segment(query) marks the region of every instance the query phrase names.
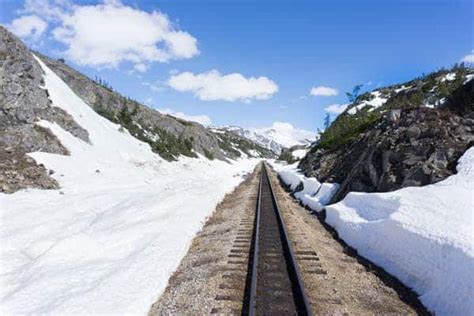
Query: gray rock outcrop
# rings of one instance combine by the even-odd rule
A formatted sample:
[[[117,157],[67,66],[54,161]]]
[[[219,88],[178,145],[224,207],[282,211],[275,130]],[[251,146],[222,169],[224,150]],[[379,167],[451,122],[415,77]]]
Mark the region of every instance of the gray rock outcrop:
[[[26,156],[26,152],[40,151],[61,154],[68,154],[67,150],[49,130],[36,124],[41,119],[56,123],[69,132],[85,141],[89,141],[87,131],[77,124],[70,115],[61,109],[52,106],[46,90],[40,87],[44,85],[43,78],[43,71],[31,53],[24,44],[0,25],[0,148],[2,159],[0,169],[0,191],[10,192],[29,186],[44,188],[53,188],[57,185],[54,180],[48,177],[43,166],[39,166],[30,158]],[[7,154],[6,149],[12,152]]]
[[[376,192],[386,192],[409,186],[420,186],[438,182],[455,173],[457,161],[467,149],[474,145],[474,80],[465,79],[469,70],[461,68],[457,70],[458,82],[451,82],[442,96],[436,94],[436,87],[423,88],[429,81],[440,84],[439,74],[430,75],[424,79],[418,79],[405,86],[418,86],[408,91],[412,95],[419,95],[414,99],[406,98],[404,91],[402,95],[394,93],[396,89],[384,88],[387,94],[392,93],[394,102],[387,101],[387,105],[375,111],[362,111],[353,115],[344,113],[333,124],[331,132],[337,137],[329,138],[323,134],[322,138],[326,143],[317,143],[301,162],[300,167],[307,176],[313,176],[324,182],[336,182],[342,185],[333,197],[332,202],[340,201],[349,191]],[[431,102],[440,106],[427,107],[422,104],[409,104],[414,100],[422,100],[422,96],[430,98]],[[429,91],[429,95],[422,93],[423,89]],[[357,128],[351,129],[349,124],[354,124]],[[357,126],[361,121],[366,124]],[[374,115],[376,120],[370,121]],[[357,133],[361,128],[365,129]]]

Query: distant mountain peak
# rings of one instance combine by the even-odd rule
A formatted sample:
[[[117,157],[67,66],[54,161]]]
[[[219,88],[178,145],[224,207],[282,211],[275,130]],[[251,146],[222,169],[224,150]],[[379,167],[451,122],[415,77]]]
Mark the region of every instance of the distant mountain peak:
[[[284,122],[274,122],[271,127],[261,128],[245,128],[237,126],[228,126],[214,127],[214,130],[219,131],[219,130],[232,132],[240,136],[248,139],[273,152],[278,155],[281,153],[284,148],[288,148],[299,145],[309,145],[317,139],[318,137],[317,133],[305,130],[295,128],[292,124]]]

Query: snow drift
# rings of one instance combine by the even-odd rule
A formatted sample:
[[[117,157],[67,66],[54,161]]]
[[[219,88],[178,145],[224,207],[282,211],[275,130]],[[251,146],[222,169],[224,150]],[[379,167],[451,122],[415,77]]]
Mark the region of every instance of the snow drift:
[[[78,139],[55,124],[45,121],[37,123],[50,129],[71,152],[70,157],[39,152],[30,154],[37,162],[54,171],[53,177],[61,184],[61,191],[25,190],[10,195],[0,194],[0,302],[0,313],[4,315],[16,313],[37,314],[41,313],[68,314],[145,314],[164,288],[170,275],[186,252],[192,239],[221,198],[243,180],[241,175],[252,170],[258,160],[240,160],[232,164],[204,159],[181,158],[179,162],[169,163],[152,152],[149,145],[134,138],[114,124],[98,115],[69,89],[67,85],[38,59],[45,73],[45,85],[54,106],[64,109],[89,133],[91,144]]]
[[[410,187],[387,193],[369,193],[351,192],[341,202],[326,206],[326,222],[337,230],[340,237],[364,256],[394,275],[418,293],[423,304],[430,310],[440,315],[474,315],[474,301],[472,297],[474,289],[474,146],[459,160],[457,168],[458,173],[438,183],[422,187]],[[282,180],[295,187],[296,177],[305,185],[308,180],[293,167],[278,167]],[[318,211],[323,203],[313,205],[302,202]],[[296,196],[303,201],[306,196]],[[293,176],[287,175],[289,171]]]
[[[272,163],[273,168],[274,167],[285,184],[289,186],[290,190],[294,191],[298,188],[303,188],[295,192],[294,195],[303,205],[308,207],[315,211],[320,212],[324,207],[324,206],[330,202],[331,198],[335,193],[339,187],[339,184],[335,183],[320,183],[316,178],[312,177],[309,178],[305,177],[303,173],[298,170],[297,163],[290,165],[281,165],[276,163]]]

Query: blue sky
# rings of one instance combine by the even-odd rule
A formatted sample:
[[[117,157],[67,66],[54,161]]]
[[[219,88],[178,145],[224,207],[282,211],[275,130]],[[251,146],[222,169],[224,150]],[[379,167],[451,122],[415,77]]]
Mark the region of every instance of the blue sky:
[[[246,127],[268,127],[275,121],[288,122],[299,128],[315,131],[322,126],[325,110],[329,105],[346,103],[345,91],[350,91],[354,85],[364,83],[367,90],[407,80],[440,67],[449,66],[465,58],[472,61],[473,37],[473,2],[468,0],[324,1],[202,1],[190,0],[156,1],[81,1],[35,0],[26,1],[0,0],[0,23],[15,31],[32,47],[52,57],[64,57],[69,64],[92,77],[97,75],[108,81],[116,90],[161,109],[193,115],[207,115],[216,126],[234,124]],[[155,41],[157,46],[180,44],[180,48],[175,51],[164,49],[165,57],[149,56],[146,49],[134,53],[132,58],[122,46],[120,55],[115,53],[109,44],[106,50],[115,57],[115,65],[104,64],[104,50],[100,36],[110,37],[97,31],[97,43],[76,41],[75,33],[86,27],[94,27],[96,31],[101,25],[95,25],[91,14],[79,15],[79,7],[103,12],[113,7],[136,16],[138,34],[120,41],[131,44],[144,34],[154,37],[146,23],[154,10],[166,15],[165,27],[169,42]],[[319,86],[335,89],[339,94],[327,96],[310,95],[311,88]],[[120,28],[127,23],[126,19],[122,22],[118,19],[107,28],[118,31],[112,34],[122,40]],[[13,20],[28,17],[15,24]],[[178,33],[184,36],[175,40]]]

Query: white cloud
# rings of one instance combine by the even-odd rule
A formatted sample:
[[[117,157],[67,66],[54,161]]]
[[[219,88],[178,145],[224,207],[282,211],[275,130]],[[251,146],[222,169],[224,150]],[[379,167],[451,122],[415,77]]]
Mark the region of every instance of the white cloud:
[[[148,70],[149,66],[145,64],[141,63],[137,63],[139,64],[135,64],[134,67],[135,70],[141,73],[145,73]]]
[[[39,16],[48,21],[53,21],[62,19],[63,17],[67,15],[67,11],[71,11],[74,5],[71,1],[67,0],[25,0],[25,2],[22,10],[18,12],[23,15],[28,14],[35,14]]]
[[[159,112],[173,116],[184,120],[196,122],[201,124],[205,126],[209,126],[212,122],[210,117],[206,115],[189,115],[185,114],[182,112],[175,112],[168,108],[164,108],[166,109],[158,109]]]
[[[30,38],[36,40],[40,38],[40,37],[45,31],[47,27],[47,23],[36,15],[26,15],[13,20],[11,24],[7,25],[7,28],[16,35],[22,38]]]
[[[347,107],[350,104],[334,104],[327,106],[324,111],[335,114],[339,114],[343,112]]]
[[[160,92],[164,90],[162,83],[158,82],[154,83],[146,82],[142,82],[142,85],[147,87],[151,90],[155,92]]]
[[[252,99],[257,99],[261,100],[271,98],[273,94],[278,91],[278,87],[276,83],[267,77],[262,76],[257,78],[253,77],[246,78],[239,73],[235,73],[224,75],[220,74],[217,70],[212,70],[198,74],[190,72],[185,72],[171,76],[167,84],[174,89],[182,92],[191,91],[201,100],[209,101],[220,100],[233,102],[238,100],[248,102]]]
[[[469,63],[474,63],[474,50],[470,52],[472,53],[470,54],[469,54],[463,57],[462,62]]]
[[[124,62],[132,62],[136,71],[145,72],[151,62],[167,62],[174,59],[187,59],[199,54],[196,39],[188,33],[181,30],[163,13],[158,11],[148,12],[122,4],[120,0],[104,0],[102,4],[92,5],[75,5],[67,0],[27,0],[20,14],[36,14],[56,25],[52,32],[53,38],[66,46],[65,54],[73,61],[82,65],[105,67],[115,67]]]
[[[334,88],[325,86],[316,86],[318,87],[313,87],[310,91],[310,95],[315,96],[334,96],[338,95],[338,90]]]

